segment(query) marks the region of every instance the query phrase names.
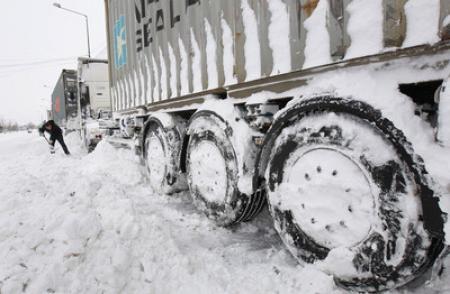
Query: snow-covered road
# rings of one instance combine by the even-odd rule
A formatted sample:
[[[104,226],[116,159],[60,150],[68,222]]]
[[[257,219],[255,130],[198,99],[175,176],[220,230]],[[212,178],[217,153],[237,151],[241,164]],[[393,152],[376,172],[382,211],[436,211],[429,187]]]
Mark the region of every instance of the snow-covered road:
[[[95,152],[87,155],[78,146],[74,135],[67,138],[69,148],[74,155],[65,157],[59,147],[55,155],[50,155],[45,141],[36,134],[20,133],[0,134],[0,293],[263,293],[345,293],[334,285],[332,277],[320,272],[313,266],[301,267],[288,253],[273,229],[266,211],[254,221],[231,229],[217,227],[192,207],[187,192],[171,196],[155,195],[148,187],[143,168],[129,150],[115,149],[106,143],[101,143]],[[450,290],[448,277],[436,282],[434,286],[422,287],[413,291],[419,293],[443,293]]]

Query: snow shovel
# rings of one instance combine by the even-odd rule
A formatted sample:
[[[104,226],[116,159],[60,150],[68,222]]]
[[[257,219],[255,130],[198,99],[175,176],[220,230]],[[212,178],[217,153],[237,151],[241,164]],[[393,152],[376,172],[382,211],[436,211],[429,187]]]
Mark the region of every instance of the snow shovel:
[[[55,152],[54,147],[50,142],[45,135],[44,133],[43,136],[49,145],[51,155],[52,154],[56,153]]]

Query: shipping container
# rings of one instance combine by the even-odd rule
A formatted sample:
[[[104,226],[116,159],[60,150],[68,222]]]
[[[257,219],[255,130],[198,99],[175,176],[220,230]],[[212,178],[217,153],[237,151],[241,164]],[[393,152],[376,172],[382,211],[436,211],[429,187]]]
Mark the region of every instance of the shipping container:
[[[63,69],[58,79],[53,91],[52,96],[52,119],[59,125],[64,128],[71,129],[76,129],[77,125],[75,121],[77,121],[78,111],[77,95],[76,70]]]
[[[338,285],[354,291],[373,292],[396,288],[417,280],[430,270],[439,272],[439,261],[447,251],[444,234],[448,212],[450,151],[450,98],[448,85],[450,73],[450,1],[446,0],[188,0],[105,0],[108,41],[110,85],[112,109],[121,129],[120,136],[134,140],[136,150],[146,167],[151,188],[162,195],[188,190],[196,207],[219,225],[228,226],[251,220],[263,209],[268,208],[276,229],[292,255],[302,263],[321,262],[321,268],[333,276]]]

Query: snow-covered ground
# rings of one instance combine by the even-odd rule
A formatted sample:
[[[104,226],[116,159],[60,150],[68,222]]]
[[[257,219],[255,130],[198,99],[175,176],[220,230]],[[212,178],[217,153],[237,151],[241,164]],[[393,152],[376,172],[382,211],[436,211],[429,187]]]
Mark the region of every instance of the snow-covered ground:
[[[191,206],[188,192],[172,196],[156,195],[151,190],[137,158],[128,150],[114,148],[103,141],[93,153],[88,155],[79,148],[76,136],[70,134],[66,140],[73,155],[66,158],[59,146],[55,155],[50,155],[44,140],[35,133],[0,134],[0,293],[236,293],[347,293],[335,286],[332,277],[320,272],[313,265],[301,266],[289,255],[276,234],[265,211],[254,221],[229,229],[219,228]],[[432,293],[450,293],[450,277],[446,270],[443,277],[432,284],[414,290],[404,289],[399,292]]]

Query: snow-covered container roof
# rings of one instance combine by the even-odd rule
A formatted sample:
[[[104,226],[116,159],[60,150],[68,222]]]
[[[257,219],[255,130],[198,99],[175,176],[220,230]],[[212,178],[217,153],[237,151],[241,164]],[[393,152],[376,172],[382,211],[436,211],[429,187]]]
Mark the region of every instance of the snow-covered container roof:
[[[96,59],[80,57],[78,60],[78,80],[82,82],[108,82],[108,64],[107,60],[101,59]]]

